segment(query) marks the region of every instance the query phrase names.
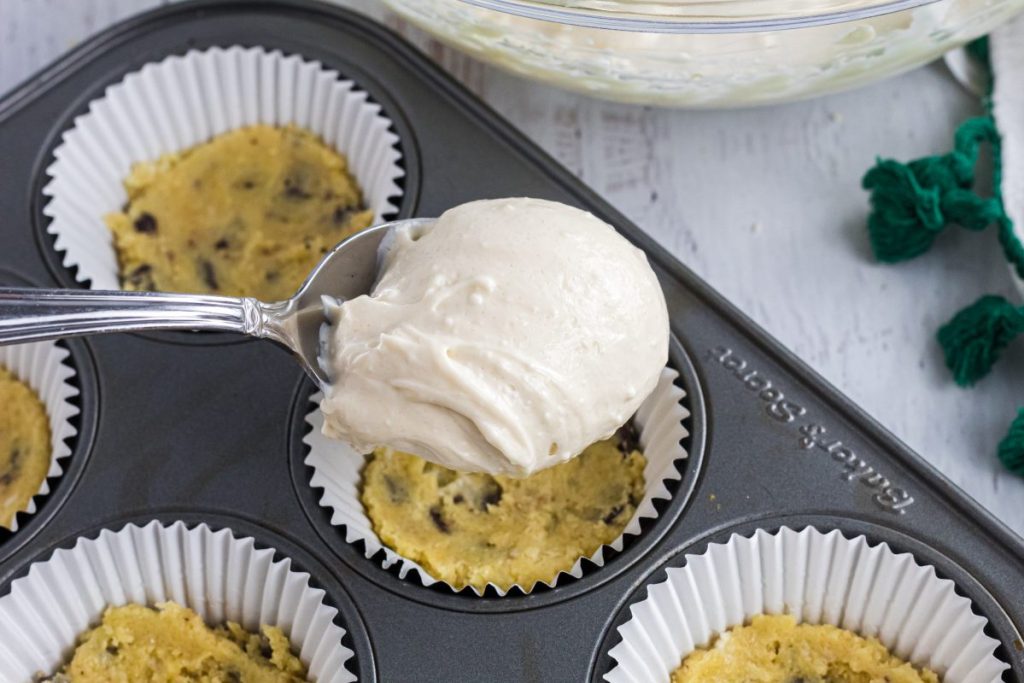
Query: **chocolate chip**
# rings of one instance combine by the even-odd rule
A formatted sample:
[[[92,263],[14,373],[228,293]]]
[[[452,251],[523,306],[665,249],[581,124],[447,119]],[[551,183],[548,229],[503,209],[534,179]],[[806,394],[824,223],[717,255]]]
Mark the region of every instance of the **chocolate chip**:
[[[624,509],[623,506],[615,506],[601,519],[604,523],[609,525],[613,523],[618,516],[622,513]]]
[[[344,225],[355,211],[354,209],[341,206],[337,206],[332,215],[333,222],[337,225]]]
[[[133,224],[135,230],[140,233],[147,234],[153,234],[157,232],[157,222],[154,216],[147,212],[142,212],[135,220]]]
[[[265,280],[268,282],[273,282],[277,281],[280,277],[280,273],[276,271],[270,271],[265,274]]]
[[[246,190],[250,190],[255,187],[255,183],[251,180],[246,180],[241,183],[241,187]]]
[[[619,450],[627,456],[639,448],[639,436],[637,431],[632,422],[628,422],[617,430],[615,436]]]
[[[232,668],[225,671],[225,680],[229,683],[242,683],[242,678],[241,673],[237,670]]]
[[[112,656],[117,656],[119,653],[119,647],[114,644],[108,644],[105,649],[108,654]]]
[[[450,532],[450,528],[448,524],[444,519],[442,515],[442,512],[439,506],[434,506],[430,508],[429,512],[431,520],[434,524],[442,533],[449,534]]]
[[[20,469],[20,461],[22,453],[19,448],[15,447],[10,452],[10,468],[0,476],[0,485],[8,485],[12,484]]]
[[[456,504],[460,504],[464,502],[465,498],[462,494],[456,494],[453,498],[453,502]]]
[[[273,653],[273,649],[269,640],[266,635],[261,633],[259,643],[259,649],[260,655],[268,660],[272,658]]]
[[[133,288],[138,290],[155,291],[156,287],[152,277],[152,266],[148,264],[142,264],[129,273],[126,279],[126,283],[132,285]]]
[[[437,486],[441,488],[445,487],[455,482],[459,475],[454,471],[443,467],[431,465],[429,468],[425,468],[424,472],[433,472],[437,482]]]
[[[288,215],[273,210],[269,210],[263,214],[265,220],[271,222],[277,222],[285,224],[290,224],[291,220]]]
[[[503,489],[497,481],[491,480],[480,499],[481,505],[480,509],[486,511],[489,506],[497,506],[502,499],[503,493]]]
[[[391,476],[385,475],[383,480],[391,501],[395,503],[403,503],[407,501],[408,497],[408,493],[405,487],[397,480]]]
[[[214,245],[215,250],[223,250],[229,248],[229,241],[225,238],[220,238]]]
[[[302,186],[289,178],[284,179],[285,192],[284,192],[285,196],[294,199],[304,200],[312,198],[313,195],[301,187]]]
[[[212,263],[205,259],[200,261],[200,266],[203,280],[211,290],[219,290],[219,284],[216,276],[216,272]]]

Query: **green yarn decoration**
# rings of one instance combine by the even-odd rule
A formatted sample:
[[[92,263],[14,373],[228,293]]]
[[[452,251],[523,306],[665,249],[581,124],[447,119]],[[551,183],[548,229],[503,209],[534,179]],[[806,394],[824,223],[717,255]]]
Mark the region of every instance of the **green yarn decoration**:
[[[986,295],[958,313],[938,331],[937,338],[944,352],[946,364],[958,386],[971,386],[988,373],[1008,344],[1024,330],[1024,309],[1018,309],[1001,296]]]
[[[862,186],[870,192],[871,211],[867,223],[872,250],[879,261],[892,263],[913,258],[927,251],[941,232],[952,223],[978,233],[995,222],[999,244],[1020,278],[1024,280],[1024,244],[1017,236],[1002,201],[1002,152],[1000,136],[993,117],[992,89],[994,84],[987,36],[967,45],[967,52],[987,68],[989,77],[983,102],[986,115],[965,121],[955,132],[953,150],[947,154],[927,157],[904,164],[890,159],[878,159],[862,180]],[[1016,308],[1002,297],[989,295],[964,308],[937,332],[937,338],[954,379],[960,386],[970,386],[986,375],[997,361],[1002,352],[1024,329],[1024,308]],[[1020,408],[998,448],[998,459],[1009,471],[1024,476],[1024,408]],[[982,198],[973,189],[979,150],[983,143],[991,144],[993,168],[993,197]]]
[[[873,252],[879,261],[892,263],[910,259],[927,251],[941,231],[953,223],[973,231],[980,231],[1005,216],[999,197],[982,198],[972,190],[975,179],[975,168],[981,143],[998,144],[998,136],[993,119],[987,115],[967,120],[955,131],[954,150],[946,154],[922,158],[905,164],[889,159],[879,159],[863,178],[861,186],[870,191],[871,211],[868,218],[868,231]]]
[[[987,66],[990,62],[989,57],[989,40],[987,35],[978,38],[968,43],[965,47],[966,52],[974,59]]]
[[[1024,475],[1024,408],[1020,408],[1006,435],[1000,443],[997,452],[1000,462],[1011,472],[1020,475]]]

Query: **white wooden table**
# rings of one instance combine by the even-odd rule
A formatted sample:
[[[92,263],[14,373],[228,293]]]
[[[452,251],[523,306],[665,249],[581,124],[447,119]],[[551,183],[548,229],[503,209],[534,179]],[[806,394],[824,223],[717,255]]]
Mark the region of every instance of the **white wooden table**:
[[[960,307],[985,292],[1012,294],[1010,279],[994,239],[950,231],[929,255],[899,267],[879,266],[871,260],[864,228],[867,195],[859,189],[859,178],[880,152],[901,159],[948,150],[955,125],[979,109],[976,100],[958,87],[939,63],[858,91],[785,106],[728,112],[674,111],[604,103],[512,77],[445,48],[387,14],[370,0],[351,3],[395,26],[817,370],[1018,533],[1024,533],[1024,480],[1004,472],[994,457],[995,446],[1024,399],[1024,342],[1012,346],[993,375],[969,392],[952,385],[932,336],[936,327]],[[123,17],[160,3],[156,0],[0,0],[0,94],[84,39]]]

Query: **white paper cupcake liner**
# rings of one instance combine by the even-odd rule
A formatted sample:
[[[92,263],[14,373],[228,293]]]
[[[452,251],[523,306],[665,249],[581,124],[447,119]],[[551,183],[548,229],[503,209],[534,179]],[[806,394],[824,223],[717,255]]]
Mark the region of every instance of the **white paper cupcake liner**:
[[[0,347],[0,366],[6,369],[31,388],[44,404],[48,416],[51,438],[51,452],[49,469],[38,492],[12,520],[8,529],[13,532],[18,530],[18,516],[22,514],[34,514],[37,509],[36,498],[50,494],[50,480],[63,474],[62,459],[71,455],[71,449],[67,442],[78,433],[71,420],[81,411],[70,401],[80,393],[71,383],[76,371],[66,362],[71,353],[54,342],[38,342]]]
[[[313,132],[345,156],[376,222],[396,211],[401,190],[396,182],[405,174],[400,164],[399,140],[379,105],[368,100],[368,94],[321,63],[256,47],[233,47],[193,51],[148,64],[107,89],[64,135],[46,172],[50,178],[42,193],[50,200],[42,210],[51,220],[48,228],[67,268],[77,268],[77,281],[90,282],[93,289],[119,289],[118,264],[111,234],[103,220],[104,215],[121,210],[128,199],[123,184],[134,163],[154,160],[164,154],[182,151],[232,129],[256,124],[279,125],[294,124]]]
[[[314,406],[305,419],[312,429],[304,439],[310,450],[304,462],[314,470],[309,486],[324,489],[319,504],[332,510],[331,524],[344,527],[346,542],[354,544],[360,540],[364,545],[366,558],[371,558],[382,550],[384,555],[382,565],[385,569],[397,565],[399,577],[405,579],[412,570],[425,586],[442,583],[454,591],[459,590],[432,575],[418,563],[397,553],[378,538],[360,500],[361,480],[365,457],[345,444],[322,435],[323,417],[318,407],[321,395],[316,393],[310,400]],[[622,534],[609,544],[600,547],[588,558],[579,557],[572,567],[541,583],[555,587],[563,573],[579,579],[584,573],[583,560],[587,559],[598,566],[604,566],[606,547],[621,551],[626,536],[641,533],[641,520],[657,518],[658,514],[653,501],[672,497],[665,483],[681,478],[678,461],[688,456],[681,442],[689,434],[683,423],[690,413],[682,403],[686,393],[673,383],[679,373],[666,367],[650,397],[642,404],[633,420],[647,461],[644,472],[645,486],[644,496]],[[515,585],[524,593],[530,593],[535,586]],[[489,583],[500,597],[509,591]],[[471,588],[479,596],[485,592],[476,587]]]
[[[993,654],[1000,643],[983,633],[987,620],[973,612],[970,600],[956,593],[953,581],[939,578],[932,566],[919,564],[911,554],[893,552],[886,543],[871,546],[863,535],[848,539],[839,532],[784,528],[772,534],[760,529],[749,537],[734,535],[725,544],[711,544],[702,555],[687,555],[685,566],[668,568],[666,580],[649,587],[647,598],[631,607],[631,619],[617,630],[623,640],[608,652],[618,665],[604,677],[611,683],[668,683],[671,673],[694,648],[707,646],[713,637],[760,614],[791,614],[800,622],[831,624],[869,637],[876,637],[898,657],[937,672],[945,683],[995,683],[1009,667]]]
[[[190,529],[181,521],[165,527],[155,520],[142,528],[131,523],[118,531],[102,530],[96,538],[80,538],[71,549],[58,549],[49,559],[33,564],[27,575],[13,582],[10,593],[0,599],[0,681],[30,681],[38,673],[51,674],[68,660],[80,635],[98,623],[106,607],[133,603],[152,605],[169,600],[193,609],[211,626],[234,620],[253,633],[263,624],[280,627],[307,668],[310,680],[320,683],[347,683],[357,679],[343,664],[355,654],[341,643],[345,631],[333,622],[338,610],[324,603],[325,591],[310,586],[308,574],[292,570],[290,558],[274,560],[274,549],[256,547],[253,538],[238,538],[227,530],[214,531],[204,524]]]

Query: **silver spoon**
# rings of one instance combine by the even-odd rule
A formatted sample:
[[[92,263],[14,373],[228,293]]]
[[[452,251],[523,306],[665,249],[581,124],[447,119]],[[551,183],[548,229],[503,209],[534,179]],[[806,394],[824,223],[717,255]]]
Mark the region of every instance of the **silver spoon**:
[[[97,334],[159,330],[216,331],[239,333],[279,343],[293,353],[313,380],[322,388],[330,383],[329,374],[321,364],[321,331],[328,320],[326,301],[350,299],[369,292],[376,281],[381,258],[389,245],[386,239],[394,228],[406,226],[416,229],[429,225],[435,219],[407,219],[384,224],[362,231],[340,243],[325,255],[293,297],[284,301],[268,303],[247,297],[242,298],[157,292],[0,288],[0,345]]]

